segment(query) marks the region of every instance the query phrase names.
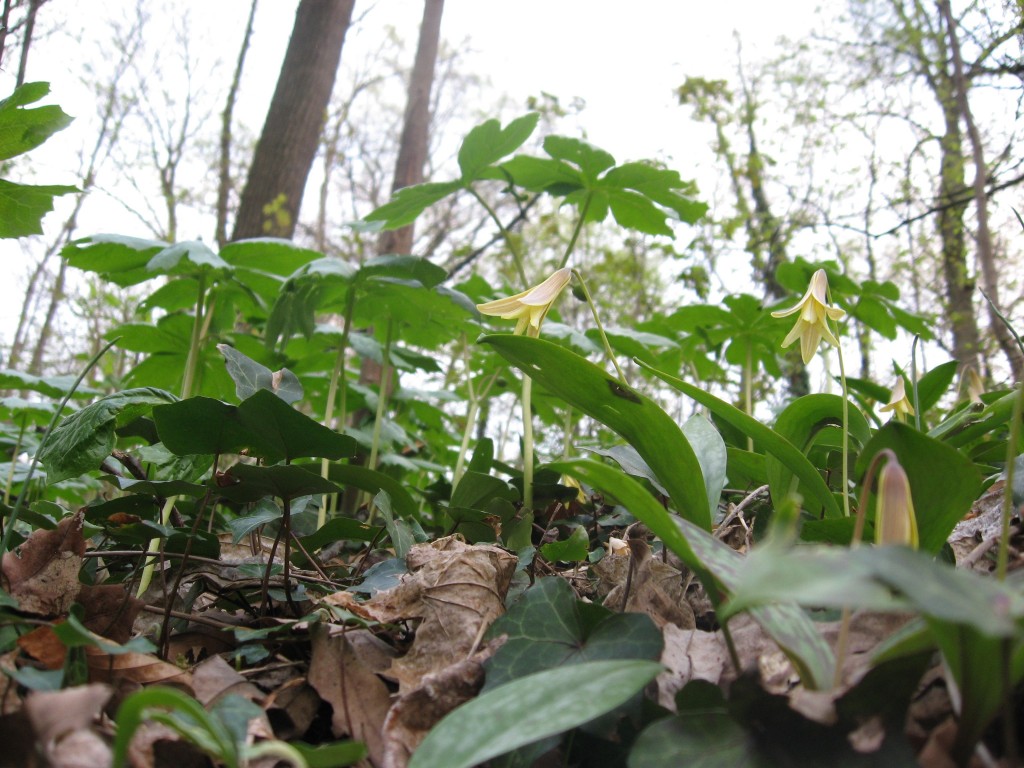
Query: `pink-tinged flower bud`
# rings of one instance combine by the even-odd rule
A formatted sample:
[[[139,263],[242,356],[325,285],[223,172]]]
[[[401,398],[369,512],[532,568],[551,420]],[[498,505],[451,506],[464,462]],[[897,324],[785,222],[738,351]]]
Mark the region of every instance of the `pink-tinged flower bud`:
[[[887,458],[879,474],[878,487],[878,499],[875,524],[875,544],[903,544],[916,549],[918,545],[918,530],[909,481],[905,471],[893,455]]]

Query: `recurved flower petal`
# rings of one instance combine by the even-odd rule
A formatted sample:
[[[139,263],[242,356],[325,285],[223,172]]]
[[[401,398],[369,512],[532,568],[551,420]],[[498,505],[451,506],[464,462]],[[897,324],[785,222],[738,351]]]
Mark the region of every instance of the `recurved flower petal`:
[[[801,354],[804,364],[809,363],[823,338],[836,347],[840,344],[829,326],[829,320],[837,321],[845,317],[845,311],[828,304],[828,285],[827,276],[824,270],[819,269],[813,275],[809,286],[803,298],[794,306],[784,310],[772,312],[773,317],[780,318],[799,313],[796,323],[782,343],[783,349],[799,339],[801,344]]]
[[[900,376],[892,389],[889,402],[878,409],[883,412],[892,412],[898,419],[902,420],[907,416],[911,416],[915,415],[915,410],[906,393],[904,379]]]
[[[571,269],[563,268],[551,274],[545,281],[519,294],[478,305],[477,309],[483,314],[508,319],[517,319],[517,324],[514,334],[521,334],[528,329],[531,335],[537,335],[542,320],[571,278]]]

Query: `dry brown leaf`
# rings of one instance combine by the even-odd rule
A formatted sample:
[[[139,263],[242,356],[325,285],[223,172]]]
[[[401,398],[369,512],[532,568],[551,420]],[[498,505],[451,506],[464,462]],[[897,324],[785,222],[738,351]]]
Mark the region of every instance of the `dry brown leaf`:
[[[349,638],[368,631],[356,630],[331,637],[325,627],[317,626],[312,629],[312,655],[308,676],[309,683],[333,709],[332,730],[336,737],[348,736],[365,743],[374,764],[380,766],[384,756],[382,728],[391,703],[389,690],[383,681],[362,662]]]
[[[131,640],[134,621],[145,602],[128,594],[122,584],[107,584],[103,585],[82,585],[76,600],[84,608],[83,625],[91,631],[118,644],[123,644]]]
[[[484,682],[483,662],[491,654],[490,650],[485,650],[435,673],[425,675],[416,689],[400,696],[388,713],[383,729],[385,752],[382,768],[405,768],[412,754],[428,733],[443,717],[463,703],[476,696]]]
[[[25,697],[24,708],[35,735],[36,743],[47,752],[65,735],[87,728],[93,723],[112,694],[110,686],[99,684],[92,684],[50,692],[31,692]]]
[[[144,721],[133,735],[128,750],[129,763],[134,768],[210,768],[210,759],[195,746],[181,738],[179,734],[169,727],[154,721]]]
[[[47,752],[48,764],[49,768],[94,768],[111,764],[113,755],[110,747],[104,739],[96,733],[90,730],[79,730],[68,735],[59,741]]]
[[[638,538],[631,538],[628,543],[632,553],[608,555],[593,566],[602,581],[599,592],[608,591],[602,605],[614,611],[623,610],[623,596],[627,597],[624,610],[648,614],[660,629],[670,622],[682,629],[694,629],[696,625],[695,614],[685,598],[681,572],[653,556],[646,542]],[[631,560],[635,570],[630,578],[629,570]]]
[[[0,656],[0,716],[10,715],[21,710],[23,702],[18,694],[18,683],[6,672],[14,672],[17,668],[16,661],[20,654],[20,650],[13,650]]]
[[[85,653],[90,682],[118,683],[128,681],[142,685],[157,683],[178,686],[192,693],[192,682],[190,673],[173,664],[163,661],[152,655],[132,652],[118,655],[110,655],[92,646],[85,646]]]
[[[281,686],[269,694],[264,704],[268,719],[277,738],[285,741],[289,741],[301,738],[308,731],[316,716],[321,700],[314,688],[301,678],[296,678]]]
[[[53,670],[62,668],[66,659],[67,648],[49,625],[43,625],[19,637],[16,643],[23,652],[33,659],[41,663],[46,669]]]
[[[392,664],[391,673],[399,683],[401,694],[414,689],[425,675],[432,674],[466,658],[488,627],[504,610],[504,599],[517,563],[516,556],[494,545],[470,545],[457,535],[413,546],[407,557],[409,572],[397,587],[379,593],[370,600],[359,604],[350,593],[344,592],[329,596],[326,600],[368,618],[384,622],[421,618],[411,650]]]
[[[40,616],[56,616],[65,614],[75,601],[80,588],[78,573],[82,565],[85,543],[83,536],[84,511],[80,510],[72,516],[61,521],[55,530],[36,529],[14,554],[9,553],[3,559],[2,583],[9,594],[17,600],[21,611]]]
[[[209,708],[220,699],[231,694],[236,694],[259,704],[263,697],[262,692],[237,671],[220,656],[212,656],[199,664],[192,670],[192,685],[196,698],[204,707]]]

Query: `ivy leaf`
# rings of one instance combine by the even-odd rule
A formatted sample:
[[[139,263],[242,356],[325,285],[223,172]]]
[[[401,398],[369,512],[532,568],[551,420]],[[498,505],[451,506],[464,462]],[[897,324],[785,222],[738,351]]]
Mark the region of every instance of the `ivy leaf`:
[[[615,613],[599,605],[580,602],[565,580],[558,578],[543,578],[529,589],[488,630],[488,637],[507,635],[507,640],[487,663],[485,692],[536,671],[556,669],[585,662],[615,659],[654,660],[660,658],[663,642],[660,632],[647,615],[638,613]]]
[[[546,544],[541,547],[541,553],[549,562],[580,562],[587,559],[589,551],[589,537],[584,527],[576,525],[570,535],[565,539]]]
[[[220,455],[237,452],[254,442],[250,433],[240,420],[237,407],[212,398],[194,397],[169,405],[156,406],[153,410],[153,416],[159,438],[167,450],[178,456],[198,455]]]
[[[129,423],[141,416],[149,414],[153,406],[176,402],[177,398],[168,392],[152,388],[138,388],[123,391],[103,398],[66,417],[54,430],[38,456],[47,474],[47,479],[50,484],[98,469],[113,449],[116,441],[115,428]]]

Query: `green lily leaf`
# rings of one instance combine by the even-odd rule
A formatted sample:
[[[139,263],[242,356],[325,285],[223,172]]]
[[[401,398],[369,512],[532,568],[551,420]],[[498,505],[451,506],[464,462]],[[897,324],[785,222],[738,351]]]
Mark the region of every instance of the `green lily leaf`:
[[[695,414],[684,423],[683,432],[695,452],[701,467],[708,497],[709,509],[716,510],[726,481],[726,474],[728,455],[724,440],[713,424],[701,414]]]
[[[887,425],[877,432],[862,450],[856,466],[858,476],[863,477],[869,463],[881,449],[890,448],[895,452],[910,481],[911,493],[917,517],[920,548],[926,552],[937,553],[958,521],[967,513],[981,492],[982,480],[976,465],[959,451],[908,426],[891,420]]]
[[[336,460],[354,455],[356,450],[356,441],[351,437],[337,433],[296,410],[269,390],[261,389],[238,405],[238,418],[255,440],[251,446],[254,453],[265,458],[268,462],[291,461],[299,458],[314,457]]]
[[[918,396],[920,401],[916,406],[916,410],[922,415],[936,405],[949,388],[956,376],[959,365],[956,360],[952,360],[934,367],[922,376],[918,382]],[[905,390],[910,399],[914,397],[912,382],[908,381],[905,384]]]
[[[386,491],[381,490],[374,498],[374,505],[381,514],[385,521],[385,526],[395,551],[396,557],[404,559],[415,542],[415,538],[408,522],[396,516],[391,504],[390,498]]]
[[[98,469],[113,449],[116,441],[115,428],[129,423],[141,416],[149,414],[154,406],[175,402],[178,398],[165,391],[151,388],[128,389],[103,398],[66,417],[54,430],[38,457],[46,471],[48,483],[54,483]]]
[[[617,432],[635,448],[669,492],[674,505],[686,519],[707,530],[712,527],[708,495],[700,464],[690,444],[676,423],[654,402],[604,373],[600,368],[571,352],[544,340],[512,335],[483,336],[479,341],[496,349],[500,354],[550,392]]]
[[[569,730],[616,708],[630,699],[662,670],[659,663],[648,661],[594,661],[536,673],[491,690],[455,709],[431,730],[412,756],[408,768],[468,768],[537,740]]]
[[[830,445],[841,445],[842,413],[842,397],[830,394],[812,394],[793,400],[780,414],[774,426],[774,433],[807,454],[819,434],[826,429],[833,428],[836,434]],[[773,500],[785,499],[790,490],[795,473],[776,456],[770,452],[765,458],[765,466]],[[851,440],[851,455],[856,455],[856,449],[865,444],[870,437],[870,427],[860,410],[852,403],[848,405],[849,423],[849,433]],[[804,487],[798,485],[798,490],[804,498],[812,494]]]
[[[842,512],[827,485],[803,453],[783,437],[738,409],[703,390],[668,374],[652,368],[641,361],[636,361],[639,365],[672,386],[711,410],[717,416],[755,440],[770,454],[777,458],[804,483],[809,494],[823,505],[827,515],[837,517],[842,516]]]
[[[743,556],[688,521],[671,515],[636,481],[612,467],[587,459],[576,459],[549,464],[547,468],[573,476],[613,496],[640,520],[691,568],[699,575],[712,600],[719,606],[739,581]],[[831,650],[805,613],[794,604],[777,604],[755,608],[749,612],[786,654],[800,673],[805,685],[812,688],[826,688],[832,684],[834,660]]]

